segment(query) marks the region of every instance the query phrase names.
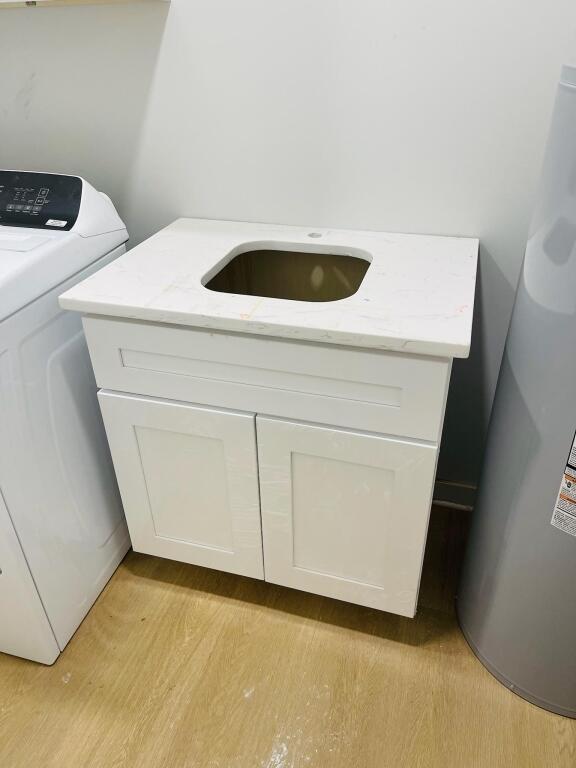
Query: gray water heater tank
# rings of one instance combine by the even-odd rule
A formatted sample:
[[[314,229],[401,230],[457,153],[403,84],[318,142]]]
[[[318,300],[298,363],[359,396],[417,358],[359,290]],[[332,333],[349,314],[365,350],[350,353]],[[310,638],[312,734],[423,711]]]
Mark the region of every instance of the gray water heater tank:
[[[505,351],[493,409],[482,476],[457,601],[458,620],[471,648],[488,669],[513,691],[537,705],[566,716],[576,717],[576,220],[576,67],[563,67],[545,159],[543,173]]]

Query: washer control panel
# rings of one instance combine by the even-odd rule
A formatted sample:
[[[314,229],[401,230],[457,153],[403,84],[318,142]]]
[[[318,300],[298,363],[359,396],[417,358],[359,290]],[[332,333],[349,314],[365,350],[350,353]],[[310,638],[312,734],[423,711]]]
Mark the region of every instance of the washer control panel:
[[[79,213],[82,194],[82,180],[74,176],[18,171],[0,171],[0,225],[64,231],[70,230],[74,225]]]

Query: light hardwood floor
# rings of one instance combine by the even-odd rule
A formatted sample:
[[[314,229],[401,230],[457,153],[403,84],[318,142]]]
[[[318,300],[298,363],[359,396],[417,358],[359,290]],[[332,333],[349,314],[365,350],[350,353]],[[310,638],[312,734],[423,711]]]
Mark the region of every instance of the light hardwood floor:
[[[540,710],[512,694],[490,676],[470,652],[456,624],[451,605],[465,522],[459,513],[435,510],[427,554],[419,616],[410,620],[237,577],[130,553],[66,650],[53,667],[46,668],[0,654],[0,768],[436,768],[576,768],[576,722]]]

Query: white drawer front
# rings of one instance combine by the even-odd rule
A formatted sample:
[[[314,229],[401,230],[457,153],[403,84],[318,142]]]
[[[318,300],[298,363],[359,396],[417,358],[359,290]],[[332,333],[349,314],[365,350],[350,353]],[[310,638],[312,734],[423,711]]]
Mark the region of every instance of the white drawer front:
[[[434,442],[439,441],[451,364],[447,360],[241,335],[232,335],[192,329],[89,317],[83,321],[98,384],[102,388],[243,410],[348,428],[405,436]]]

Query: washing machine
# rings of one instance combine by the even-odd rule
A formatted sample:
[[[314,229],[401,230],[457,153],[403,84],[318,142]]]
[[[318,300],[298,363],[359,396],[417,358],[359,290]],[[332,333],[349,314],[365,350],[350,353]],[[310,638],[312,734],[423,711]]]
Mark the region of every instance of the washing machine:
[[[0,170],[0,651],[47,664],[55,662],[129,548],[129,539],[97,401],[95,383],[81,324],[76,313],[60,310],[57,295],[122,254],[129,234],[109,198],[78,176]]]

